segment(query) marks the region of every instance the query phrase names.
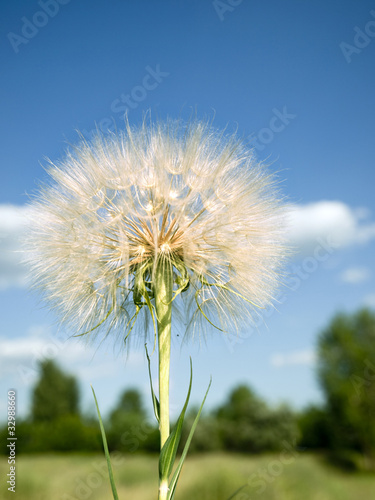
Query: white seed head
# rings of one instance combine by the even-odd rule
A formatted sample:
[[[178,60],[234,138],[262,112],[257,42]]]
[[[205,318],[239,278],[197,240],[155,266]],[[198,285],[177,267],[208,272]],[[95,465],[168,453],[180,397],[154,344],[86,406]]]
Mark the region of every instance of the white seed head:
[[[140,308],[135,297],[141,289],[152,298],[152,281],[156,265],[164,258],[173,266],[176,296],[173,304],[180,312],[189,332],[193,332],[201,327],[214,325],[223,330],[239,327],[271,302],[278,283],[285,250],[283,241],[285,206],[279,196],[272,176],[235,137],[217,133],[208,123],[196,121],[184,125],[179,122],[169,121],[165,123],[143,123],[141,127],[103,137],[99,133],[91,143],[82,140],[60,163],[50,165],[49,173],[53,181],[41,189],[33,203],[27,256],[34,280],[60,316],[77,333],[117,330],[124,333],[131,330],[137,312],[147,323],[149,316],[144,306]],[[141,288],[136,277],[141,275]]]

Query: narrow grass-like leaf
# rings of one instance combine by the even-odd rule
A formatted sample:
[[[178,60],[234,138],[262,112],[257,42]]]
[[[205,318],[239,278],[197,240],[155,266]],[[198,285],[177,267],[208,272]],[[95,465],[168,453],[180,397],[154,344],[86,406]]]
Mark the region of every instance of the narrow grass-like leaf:
[[[242,486],[235,491],[227,500],[231,500],[246,487],[247,487],[247,484],[246,484]]]
[[[194,433],[198,423],[205,401],[212,383],[212,379],[211,379],[206,392],[203,400],[196,417],[193,423],[186,442],[180,459],[178,465],[176,469],[169,485],[170,491],[169,490],[168,500],[173,500],[176,487],[187,453]]]
[[[113,474],[108,447],[105,432],[104,427],[101,416],[96,396],[93,387],[91,386],[95,401],[97,411],[99,420],[101,433],[102,437],[103,445],[107,462],[108,472],[114,500],[119,500],[116,488],[114,479]]]
[[[88,334],[89,333],[90,333],[102,325],[108,318],[112,312],[113,311],[113,307],[111,307],[111,308],[103,319],[94,327],[87,331],[80,334],[73,335],[73,337],[80,337]]]
[[[197,306],[199,310],[207,321],[215,328],[220,331],[222,332],[224,331],[211,322],[204,312],[202,308],[201,309],[201,304],[199,304],[198,296],[199,294],[199,290],[197,290],[195,294],[195,298]]]
[[[156,418],[159,423],[160,423],[160,404],[153,390],[152,379],[150,361],[150,359],[147,348],[147,344],[145,344],[146,355],[147,357],[148,363],[148,367],[150,383],[152,399],[154,412]]]
[[[172,301],[181,293],[187,290],[189,286],[190,282],[188,273],[185,266],[180,260],[176,260],[173,264],[174,264],[174,266],[180,274],[180,276],[176,274],[175,278],[175,282],[179,285],[179,287],[175,292],[174,290],[174,295],[172,299]]]
[[[182,432],[183,423],[191,392],[193,371],[192,370],[192,362],[190,357],[190,380],[188,392],[185,403],[182,410],[177,422],[174,428],[165,443],[160,453],[159,464],[159,476],[161,480],[168,479],[171,473],[176,456]]]
[[[258,305],[251,301],[241,294],[233,290],[227,286],[223,284],[217,283],[211,283],[207,281],[204,277],[205,276],[200,276],[199,278],[202,284],[206,286],[213,287],[221,288],[226,290],[238,296],[255,307],[262,309],[264,309],[264,307]]]

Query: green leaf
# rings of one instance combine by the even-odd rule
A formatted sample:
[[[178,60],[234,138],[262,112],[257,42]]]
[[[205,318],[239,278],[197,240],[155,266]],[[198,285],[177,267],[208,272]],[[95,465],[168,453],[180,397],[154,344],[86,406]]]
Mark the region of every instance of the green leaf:
[[[154,306],[151,302],[148,292],[146,288],[144,288],[145,294],[144,292],[144,297],[147,307],[148,307],[152,318],[153,326],[155,334],[156,336],[157,331],[155,319],[154,310]]]
[[[196,417],[193,423],[183,450],[180,460],[169,485],[170,490],[169,493],[168,500],[172,500],[174,497],[176,486],[189,448],[191,441],[199,420],[205,401],[212,383],[212,379],[211,379],[206,392],[203,400]]]
[[[135,274],[134,282],[133,297],[134,304],[138,306],[142,306],[144,303],[142,299],[145,293],[144,275],[147,269],[147,265],[141,265],[137,267]]]
[[[155,335],[157,331],[154,312],[154,307],[150,300],[153,296],[153,293],[148,291],[146,287],[146,276],[150,269],[151,264],[147,261],[146,264],[138,267],[135,273],[134,283],[133,298],[134,304],[140,308],[146,305],[149,309],[152,318]]]
[[[103,445],[107,462],[108,471],[114,500],[118,500],[118,496],[115,484],[110,458],[107,442],[104,427],[101,416],[96,396],[93,387],[91,386],[95,401],[97,411],[99,420],[101,433],[102,437]]]
[[[148,364],[149,375],[151,391],[153,406],[155,416],[158,422],[160,423],[160,404],[153,390],[152,379],[151,372],[150,359],[147,348],[147,344],[145,344],[146,356],[147,356]]]
[[[190,282],[189,275],[185,266],[179,259],[173,263],[176,269],[180,274],[179,276],[176,272],[175,280],[176,284],[180,287],[175,291],[174,290],[174,295],[172,299],[172,301],[181,293],[185,291],[189,288]]]
[[[190,396],[192,383],[192,362],[190,357],[190,380],[188,392],[186,400],[178,420],[173,430],[166,441],[160,453],[159,464],[159,474],[160,480],[168,479],[171,473],[173,467],[177,452],[182,432],[183,422],[188,404]]]

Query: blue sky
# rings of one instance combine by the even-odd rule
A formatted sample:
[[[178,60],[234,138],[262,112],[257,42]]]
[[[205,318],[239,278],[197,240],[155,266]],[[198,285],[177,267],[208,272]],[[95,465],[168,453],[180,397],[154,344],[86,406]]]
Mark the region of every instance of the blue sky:
[[[256,329],[248,327],[239,337],[218,335],[181,347],[176,341],[172,366],[172,411],[176,411],[183,399],[188,381],[188,357],[191,353],[196,371],[192,400],[199,402],[212,373],[213,385],[206,405],[211,408],[223,400],[234,385],[246,382],[274,405],[284,400],[297,408],[322,399],[315,375],[314,353],[318,334],[337,311],[353,311],[365,305],[375,307],[374,258],[375,222],[375,143],[374,139],[375,85],[375,2],[366,1],[290,1],[140,1],[136,2],[84,0],[6,2],[0,4],[1,110],[1,168],[3,181],[0,185],[0,318],[1,394],[11,387],[18,389],[20,414],[26,412],[38,359],[51,355],[66,369],[79,375],[85,409],[93,409],[89,386],[93,382],[104,412],[114,405],[121,389],[135,385],[148,397],[147,365],[142,350],[115,357],[110,343],[96,350],[67,339],[53,315],[44,309],[36,296],[28,291],[17,251],[23,230],[24,205],[44,177],[45,158],[59,159],[69,143],[77,141],[77,128],[88,136],[95,127],[123,126],[123,112],[127,106],[130,123],[138,123],[148,108],[156,118],[187,116],[195,109],[199,117],[214,117],[214,126],[234,128],[279,175],[284,193],[295,207],[289,237],[297,252],[288,265],[290,276],[280,295],[276,310],[266,314]]]

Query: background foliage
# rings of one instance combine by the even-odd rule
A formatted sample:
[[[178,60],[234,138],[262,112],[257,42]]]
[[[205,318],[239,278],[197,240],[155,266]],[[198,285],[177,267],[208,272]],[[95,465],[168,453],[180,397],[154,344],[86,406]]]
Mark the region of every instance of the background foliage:
[[[249,387],[244,385],[234,388],[224,402],[217,408],[202,415],[190,448],[190,452],[221,452],[226,451],[248,453],[278,452],[285,448],[285,443],[304,451],[325,450],[332,461],[348,467],[375,470],[375,314],[368,310],[362,310],[352,315],[337,314],[319,337],[317,373],[325,398],[325,404],[321,406],[312,405],[297,413],[285,405],[273,408]],[[73,375],[66,374],[50,359],[40,362],[40,376],[33,390],[29,418],[18,422],[17,433],[23,438],[18,440],[18,452],[84,451],[89,452],[103,450],[97,418],[81,414],[78,381]],[[109,449],[125,453],[144,452],[158,452],[159,435],[151,411],[147,411],[140,394],[136,388],[127,388],[121,395],[105,422]],[[197,410],[192,408],[187,415],[181,443],[182,449]],[[1,437],[6,438],[6,428],[1,429]],[[1,452],[6,453],[6,447],[3,443]]]

